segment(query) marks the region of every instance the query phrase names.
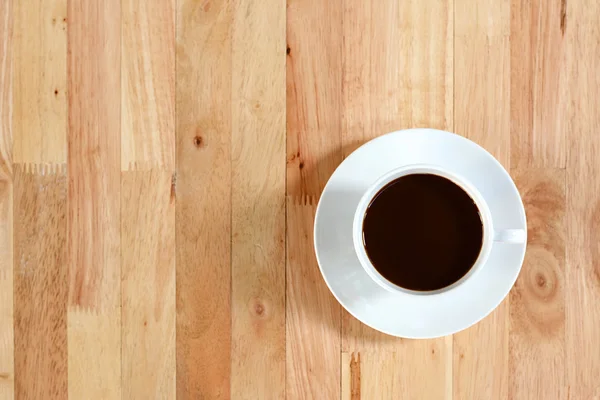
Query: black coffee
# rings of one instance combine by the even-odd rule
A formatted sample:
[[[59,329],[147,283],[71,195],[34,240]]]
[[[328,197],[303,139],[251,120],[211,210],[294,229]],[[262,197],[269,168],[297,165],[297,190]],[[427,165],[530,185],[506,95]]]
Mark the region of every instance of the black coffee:
[[[401,177],[389,183],[378,192],[369,205],[363,221],[363,240],[367,254],[373,265],[382,276],[393,283],[403,288],[420,291],[429,291],[447,287],[462,278],[472,267],[479,255],[483,240],[483,228],[478,208],[472,199],[464,190],[448,179],[432,174],[414,174]]]

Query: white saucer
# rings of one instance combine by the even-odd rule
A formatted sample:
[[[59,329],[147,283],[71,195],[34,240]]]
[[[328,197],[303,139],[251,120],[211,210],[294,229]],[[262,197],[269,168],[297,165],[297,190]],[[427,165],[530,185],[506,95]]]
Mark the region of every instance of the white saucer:
[[[434,295],[416,295],[386,290],[369,276],[358,259],[353,242],[353,219],[360,200],[369,187],[386,173],[400,167],[416,164],[427,164],[439,166],[462,176],[477,189],[487,204],[496,229],[526,229],[525,211],[517,189],[509,175],[497,160],[480,146],[458,135],[433,129],[411,129],[380,136],[359,148],[343,161],[330,178],[321,196],[316,214],[314,236],[316,256],[324,279],[335,297],[349,313],[368,326],[391,335],[408,338],[431,338],[455,333],[474,324],[486,316],[500,304],[515,283],[523,262],[526,244],[494,242],[487,263],[470,278],[454,289]]]

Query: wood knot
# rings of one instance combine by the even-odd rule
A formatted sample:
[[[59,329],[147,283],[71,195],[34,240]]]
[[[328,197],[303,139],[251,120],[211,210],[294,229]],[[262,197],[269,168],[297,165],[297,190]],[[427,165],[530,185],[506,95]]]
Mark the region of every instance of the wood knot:
[[[290,55],[291,51],[291,48],[288,46],[286,50],[286,54],[289,55]]]
[[[535,279],[538,286],[538,287],[543,288],[546,286],[546,278],[541,273],[537,273]]]
[[[357,353],[356,358],[354,353],[352,353],[349,367],[350,371],[350,399],[360,399],[361,395],[361,368],[360,353]]]
[[[54,91],[54,95],[57,96],[58,95],[58,91],[56,88]]]
[[[170,190],[170,203],[172,204],[175,202],[176,198],[176,190],[177,174],[178,173],[174,172],[171,177]]]
[[[547,264],[542,268],[538,268],[530,272],[527,281],[528,292],[539,301],[546,303],[552,301],[556,294],[560,289],[555,270],[552,268],[554,259],[549,258],[553,256],[545,252],[536,254],[542,262],[547,260]],[[544,260],[544,257],[548,257],[548,259]]]
[[[560,29],[561,33],[563,36],[565,35],[567,19],[567,0],[561,0],[560,21]]]
[[[203,138],[199,135],[196,135],[193,140],[194,146],[197,148],[201,148],[204,146],[204,142]]]
[[[304,166],[304,162],[300,162],[299,165],[299,169],[301,170],[303,169],[305,165]]]
[[[298,152],[293,154],[292,154],[288,157],[287,162],[288,163],[293,163],[296,159],[300,158],[300,152]]]
[[[261,301],[256,299],[251,302],[250,307],[250,311],[253,316],[259,319],[263,319],[267,317],[267,310],[266,305]]]

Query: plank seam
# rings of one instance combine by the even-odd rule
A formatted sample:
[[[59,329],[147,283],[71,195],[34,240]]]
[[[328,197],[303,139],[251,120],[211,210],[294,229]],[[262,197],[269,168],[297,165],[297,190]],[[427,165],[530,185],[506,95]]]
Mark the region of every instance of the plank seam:
[[[25,174],[32,175],[67,175],[67,163],[13,163],[13,172],[16,168],[20,168]]]
[[[319,196],[317,195],[309,195],[303,194],[301,195],[288,195],[288,201],[292,203],[291,204],[299,206],[317,206],[319,200]]]
[[[134,161],[129,163],[126,169],[122,170],[122,172],[133,172],[140,171],[138,172],[159,171],[169,171],[173,172],[175,168],[170,168],[161,162],[151,161]]]

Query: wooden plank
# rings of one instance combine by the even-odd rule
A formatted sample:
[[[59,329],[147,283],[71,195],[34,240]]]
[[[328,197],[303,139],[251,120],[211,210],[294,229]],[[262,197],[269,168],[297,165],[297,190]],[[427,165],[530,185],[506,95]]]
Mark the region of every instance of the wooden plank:
[[[430,127],[452,131],[453,109],[453,20],[452,15],[453,1],[416,1],[384,2],[379,4],[348,2],[344,10],[343,116],[342,135],[345,155],[364,142],[387,132],[412,127]],[[452,355],[451,342],[440,339],[419,342],[403,340],[382,334],[362,324],[346,312],[342,314],[342,348],[344,352],[361,354],[360,378],[362,398],[444,398],[446,382],[452,378],[446,366]],[[426,376],[442,384],[426,389],[421,385],[401,385],[405,380],[413,379],[415,375]],[[414,365],[413,369],[391,367],[400,359],[409,364]],[[432,349],[437,353],[431,357]]]
[[[351,392],[351,399],[376,399],[380,398],[401,399],[451,399],[451,393],[448,393],[444,381],[438,381],[437,377],[445,376],[446,363],[445,358],[450,357],[442,338],[441,344],[437,341],[405,341],[406,347],[404,352],[360,352],[358,372],[361,378],[353,377],[354,381],[360,379],[359,395]],[[423,362],[431,366],[427,373],[423,374],[417,362]],[[428,359],[440,359],[432,363]]]
[[[310,397],[322,390],[331,395],[339,394],[339,380],[340,372],[339,357],[339,305],[331,295],[322,292],[323,286],[311,287],[310,282],[323,283],[313,260],[306,264],[308,251],[313,255],[312,244],[307,237],[296,236],[296,229],[302,229],[309,234],[313,230],[305,228],[313,223],[312,210],[316,204],[307,204],[308,200],[314,203],[331,174],[342,159],[341,136],[342,26],[342,2],[300,1],[288,1],[287,20],[287,194],[295,201],[294,210],[288,208],[287,221],[288,231],[292,236],[288,238],[286,327],[287,335],[286,374],[288,398]],[[330,315],[334,318],[330,327],[320,328],[314,332],[303,325],[315,311],[319,315]],[[300,320],[298,312],[308,310],[302,306],[310,298],[312,312]],[[311,348],[322,349],[325,342],[338,347],[329,348],[325,351],[311,351],[305,354],[304,350]],[[298,270],[292,270],[294,265],[301,266],[304,271],[311,275],[305,276]],[[308,292],[317,297],[298,297]],[[302,334],[309,334],[307,341],[301,341]],[[331,375],[326,378],[320,371],[328,371]],[[310,374],[311,368],[318,368]],[[298,218],[311,218],[304,221]]]
[[[179,0],[177,7],[177,88],[176,92],[177,174],[176,195],[177,279],[177,397],[183,399],[211,398],[230,398],[231,354],[231,303],[230,296],[231,274],[231,89],[231,45],[232,3],[228,0],[201,3],[194,0]]]
[[[287,211],[287,306],[286,310],[287,352],[287,399],[315,398],[340,399],[340,306],[331,294],[320,273],[314,252],[313,241],[313,224],[317,201],[315,197],[292,197],[288,200]]]
[[[469,0],[455,0],[455,64],[454,131],[480,144],[494,155],[505,167],[509,168],[510,156],[509,61],[510,4],[507,0],[498,1],[488,0],[480,2],[475,6]],[[504,399],[508,397],[508,301],[506,300],[488,317],[471,328],[454,335],[453,350],[454,355],[453,374],[453,388],[454,398],[471,398]]]
[[[121,58],[122,62],[121,83],[122,108],[121,129],[121,169],[126,170],[133,166],[157,166],[169,170],[175,169],[175,137],[174,133],[175,117],[175,0],[162,1],[122,0]]]
[[[600,3],[592,1],[569,1],[566,16],[566,70],[569,88],[566,111],[568,147],[567,166],[567,210],[566,214],[567,228],[566,281],[566,340],[567,384],[570,389],[571,399],[600,399],[600,359],[597,352],[600,347],[600,310],[597,306],[600,302],[600,232],[600,166],[597,159],[600,149],[600,138],[597,133],[600,129],[599,107],[600,77],[598,70],[598,61],[600,57]]]
[[[68,273],[66,257],[67,215],[67,189],[66,166],[34,165],[15,165],[14,174],[15,181],[14,238],[15,271],[14,275],[15,361],[15,398],[63,399],[67,397],[67,323]]]
[[[15,166],[15,196],[21,196],[15,204],[15,274],[14,278],[15,354],[15,396],[26,398],[65,398],[67,394],[67,316],[68,274],[66,257],[67,211],[66,153],[67,111],[66,69],[67,47],[67,0],[55,2],[42,0],[33,2],[16,2],[14,10],[14,56],[13,97],[14,163],[34,163]]]
[[[287,0],[287,117],[287,194],[295,196],[309,195],[318,196],[332,173],[342,160],[341,121],[342,93],[341,89],[342,69],[342,1],[298,0]]]
[[[235,3],[232,32],[232,177],[231,183],[232,209],[231,243],[232,269],[232,344],[231,397],[242,399],[281,399],[285,397],[285,349],[285,199],[286,187],[285,108],[286,104],[285,67],[285,26],[286,0],[255,1],[242,0]]]
[[[510,119],[511,141],[511,168],[531,166],[544,167],[566,167],[566,143],[564,111],[568,88],[564,74],[564,35],[565,31],[564,8],[565,0],[511,0],[510,37]]]
[[[12,171],[12,63],[12,44],[13,40],[12,27],[12,0],[7,0],[0,3],[0,253],[4,255],[0,260],[0,400],[12,400],[14,396],[14,329],[13,306],[13,198]]]
[[[505,399],[508,395],[508,304],[506,299],[494,312],[471,328],[454,335],[453,350],[454,355],[453,372],[453,392],[455,398],[463,398],[464,394],[476,394],[483,393],[494,399]],[[469,376],[476,376],[482,380],[477,381]]]
[[[122,354],[122,373],[123,397],[132,399],[176,398],[176,368],[175,249],[175,199],[174,195],[175,139],[175,1],[149,3],[137,0],[122,0],[121,61],[121,95],[122,107],[121,130],[121,170],[126,171],[121,174],[121,202]]]
[[[2,172],[0,176],[0,252],[4,255],[0,261],[0,399],[13,399],[14,395],[14,324],[13,301],[13,200],[12,175],[5,175],[6,165],[2,159]]]
[[[312,241],[312,227],[317,200],[330,175],[341,161],[343,156],[341,136],[342,82],[342,26],[343,2],[339,0],[329,2],[290,0],[287,4],[287,181],[286,189],[288,197],[287,214],[286,306],[286,398],[340,398],[340,306],[327,289],[316,265]]]
[[[68,248],[70,282],[68,320],[69,364],[69,398],[121,399],[121,338],[120,201],[120,24],[121,6],[120,1],[89,2],[77,0],[69,0],[68,59],[68,98],[69,112],[68,127],[69,225]]]
[[[28,163],[65,163],[67,156],[66,136],[67,116],[67,0],[14,1],[14,92],[13,96],[14,142],[14,161]]]
[[[356,400],[356,396],[354,399],[352,397],[352,391],[353,383],[352,381],[350,365],[355,354],[353,354],[342,352],[341,357],[341,369],[340,367],[341,375],[341,386],[340,390],[341,394],[340,398],[341,400]]]
[[[528,168],[512,172],[523,199],[528,219],[528,246],[523,269],[510,295],[510,330],[509,347],[510,351],[509,398],[547,398],[566,399],[565,368],[564,350],[565,346],[565,225],[564,219],[566,206],[565,189],[565,171],[561,169],[537,169]]]
[[[171,196],[172,173],[160,171],[131,171],[122,173],[121,188],[121,214],[122,318],[122,349],[123,365],[122,369],[123,397],[129,399],[175,399],[175,393],[175,204]]]
[[[344,56],[343,79],[343,123],[342,133],[345,155],[364,142],[391,131],[414,127],[424,127],[451,130],[453,126],[453,35],[453,0],[413,0],[404,2],[387,1],[378,3],[364,2],[346,2],[344,10],[343,51]]]
[[[455,0],[455,93],[454,128],[457,133],[465,136],[481,145],[498,159],[506,168],[510,165],[510,55],[509,51],[510,17],[510,7],[509,0],[487,0],[479,2],[475,7],[470,0]]]

